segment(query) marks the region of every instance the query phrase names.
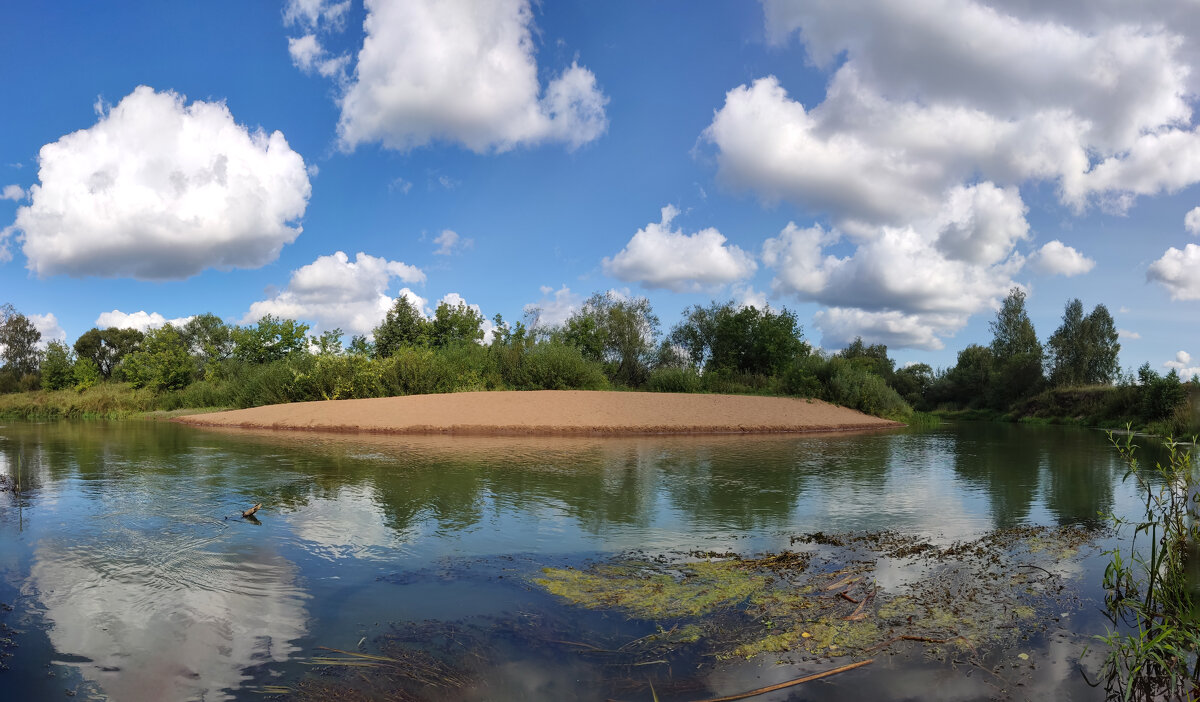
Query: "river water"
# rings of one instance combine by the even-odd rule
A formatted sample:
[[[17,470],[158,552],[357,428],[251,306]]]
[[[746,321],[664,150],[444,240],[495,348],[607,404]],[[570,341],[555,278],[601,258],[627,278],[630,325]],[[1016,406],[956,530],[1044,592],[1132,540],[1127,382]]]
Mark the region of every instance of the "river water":
[[[862,434],[745,437],[539,438],[368,437],[230,432],[133,422],[9,423],[0,428],[0,474],[21,488],[0,495],[0,697],[15,699],[209,700],[270,698],[306,690],[318,699],[358,670],[317,665],[326,647],[373,655],[383,642],[434,640],[481,647],[463,683],[443,669],[430,683],[394,693],[431,699],[604,699],[614,696],[613,671],[572,644],[553,646],[555,631],[602,642],[634,634],[647,625],[612,612],[577,609],[532,583],[544,567],[580,565],[634,552],[650,558],[700,551],[749,555],[789,549],[797,535],[888,530],[946,545],[1018,525],[1099,525],[1101,512],[1137,513],[1138,505],[1121,463],[1102,432],[1075,428],[976,423]],[[1003,687],[953,660],[932,660],[916,651],[882,657],[872,667],[759,699],[843,699],[1104,698],[1085,681],[1099,659],[1081,655],[1092,634],[1104,631],[1099,585],[1104,563],[1099,544],[1064,566],[1078,603],[1069,617],[1023,644],[1032,661],[1015,687]],[[702,661],[668,675],[691,680],[661,699],[692,699],[747,690],[798,676],[797,670],[762,656],[753,660]],[[262,502],[257,523],[239,518],[242,510]],[[632,691],[624,699],[652,699],[650,692]],[[528,644],[543,629],[543,645]]]

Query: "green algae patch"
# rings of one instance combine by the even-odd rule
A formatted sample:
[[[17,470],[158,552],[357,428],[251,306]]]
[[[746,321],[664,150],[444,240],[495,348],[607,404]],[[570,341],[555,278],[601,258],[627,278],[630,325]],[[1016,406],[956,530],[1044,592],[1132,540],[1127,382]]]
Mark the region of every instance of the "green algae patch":
[[[916,537],[892,533],[814,534],[792,538],[812,550],[761,555],[752,559],[726,553],[695,561],[697,554],[675,558],[625,558],[584,568],[546,568],[534,583],[574,606],[619,612],[631,619],[647,620],[695,633],[684,643],[704,646],[701,655],[720,660],[768,655],[805,658],[862,657],[920,643],[931,656],[949,657],[952,650],[971,654],[1013,646],[1076,602],[1057,563],[1066,554],[1074,555],[1093,542],[1099,532],[1075,527],[1022,527],[991,532],[979,539],[939,547]],[[883,565],[891,576],[900,571],[905,576],[888,589],[878,583],[878,572]]]
[[[549,592],[577,605],[592,609],[607,608],[620,609],[637,618],[654,620],[703,615],[718,609],[735,606],[766,587],[766,576],[748,572],[729,561],[705,561],[666,568],[652,564],[633,563],[596,566],[587,570],[568,568],[545,568],[542,577],[533,581]]]

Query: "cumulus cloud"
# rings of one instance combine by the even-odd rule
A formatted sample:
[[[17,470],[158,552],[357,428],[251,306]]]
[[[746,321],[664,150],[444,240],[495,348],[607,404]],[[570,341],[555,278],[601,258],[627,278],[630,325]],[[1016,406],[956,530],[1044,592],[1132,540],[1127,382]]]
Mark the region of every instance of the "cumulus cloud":
[[[1159,282],[1168,290],[1173,300],[1191,300],[1200,299],[1200,246],[1188,243],[1182,251],[1171,246],[1161,258],[1149,265],[1147,272],[1147,280]]]
[[[1194,235],[1200,235],[1200,207],[1196,207],[1189,211],[1185,216],[1184,224],[1187,231]]]
[[[1135,340],[1141,338],[1141,334],[1137,332],[1118,328],[1117,330],[1119,338],[1124,339]]]
[[[474,239],[462,237],[454,231],[448,229],[442,231],[438,236],[434,238],[434,242],[439,247],[433,251],[435,255],[443,255],[448,256],[474,247]]]
[[[548,81],[543,91],[535,54],[533,14],[529,0],[498,0],[482,3],[465,0],[408,0],[401,2],[366,0],[365,40],[340,103],[339,140],[348,151],[363,143],[380,142],[387,148],[405,151],[440,140],[458,143],[478,153],[506,151],[518,146],[558,141],[573,149],[599,138],[607,128],[605,109],[607,101],[592,72],[574,62]]]
[[[942,348],[941,338],[958,332],[972,314],[992,308],[1013,284],[1012,275],[1025,263],[1013,244],[1026,236],[1024,207],[1016,193],[986,183],[968,188],[952,188],[941,211],[907,226],[885,226],[870,230],[860,229],[852,254],[840,257],[828,253],[828,249],[851,238],[840,231],[817,226],[802,228],[791,222],[777,236],[765,240],[761,259],[776,273],[771,285],[776,293],[830,306],[816,318],[816,326],[829,336],[822,344],[834,348],[857,336],[898,347]]]
[[[126,313],[115,309],[108,312],[101,313],[95,321],[95,325],[100,328],[135,329],[144,333],[152,329],[156,329],[168,324],[178,327],[185,325],[191,320],[191,316],[179,318],[169,319],[156,312],[148,313],[143,310],[132,313]]]
[[[572,315],[581,309],[584,301],[582,296],[572,292],[565,284],[557,290],[549,286],[540,286],[542,298],[536,302],[526,304],[523,309],[524,316],[529,319],[531,327],[548,328],[563,324]]]
[[[351,4],[350,0],[343,0],[339,2],[331,2],[327,0],[287,0],[284,9],[284,24],[290,26],[299,26],[303,28],[313,30],[320,29],[324,31],[341,31],[344,27],[346,17],[350,9]]]
[[[805,104],[791,95],[778,77],[767,75],[730,89],[700,140],[713,149],[718,178],[732,189],[752,191],[766,203],[790,201],[822,217],[822,232],[800,226],[788,240],[801,248],[775,243],[776,255],[789,257],[790,273],[781,272],[776,282],[797,295],[852,311],[898,313],[909,323],[938,309],[923,295],[912,296],[929,268],[940,282],[987,281],[988,295],[952,285],[942,288],[943,297],[966,296],[965,314],[988,309],[1021,266],[1019,246],[1030,237],[1018,188],[1025,185],[1053,189],[1061,203],[1077,213],[1094,206],[1121,213],[1143,196],[1176,191],[1200,181],[1200,134],[1193,123],[1192,98],[1200,89],[1200,19],[1186,0],[1156,0],[1146,3],[1040,3],[1025,1],[938,0],[839,2],[832,0],[763,0],[768,40],[781,47],[797,37],[810,62],[830,75],[823,98]],[[1094,263],[1060,242],[1031,256],[1034,266],[1067,275],[1083,273]],[[826,288],[856,265],[865,290],[902,292],[895,302],[833,294]],[[835,235],[847,262],[827,262],[823,246],[801,245],[801,230],[810,238]],[[884,251],[900,252],[910,281],[898,280],[904,273],[865,265]],[[847,312],[828,318],[874,320]],[[964,320],[947,327],[925,329],[940,335]]]
[[[0,193],[0,200],[21,201],[25,196],[25,192],[21,186],[14,184],[4,186]]]
[[[660,222],[649,224],[637,231],[625,247],[613,257],[603,259],[602,266],[605,273],[627,282],[638,282],[649,288],[663,288],[679,292],[705,290],[743,279],[751,275],[758,268],[753,257],[735,245],[726,245],[726,238],[716,228],[707,228],[693,234],[684,234],[681,229],[672,229],[670,224],[680,211],[672,205],[662,207]]]
[[[290,148],[281,131],[268,133],[238,125],[225,104],[197,101],[187,105],[183,96],[140,86],[109,110],[102,111],[96,124],[43,146],[39,154],[39,183],[28,189],[30,204],[19,208],[12,230],[20,233],[28,268],[39,276],[53,275],[123,277],[157,280],[186,278],[207,269],[255,268],[271,261],[302,231],[296,222],[304,213],[311,190],[303,159]]]
[[[1164,362],[1163,367],[1177,371],[1182,380],[1187,380],[1193,377],[1200,376],[1200,366],[1193,365],[1193,360],[1188,352],[1181,350],[1178,351],[1174,360]]]
[[[1060,240],[1054,240],[1045,244],[1034,254],[1030,258],[1031,265],[1040,272],[1047,274],[1055,274],[1070,277],[1089,272],[1095,265],[1095,261],[1085,256],[1072,247],[1065,245]]]
[[[315,332],[339,328],[350,334],[367,334],[382,321],[395,299],[386,293],[394,278],[409,284],[424,283],[425,275],[419,268],[397,261],[393,261],[359,252],[352,262],[342,250],[320,258],[294,271],[285,289],[269,299],[253,302],[242,323],[253,323],[268,314],[278,317],[302,320],[313,323]],[[400,292],[413,300],[424,313],[427,301],[406,288]]]
[[[60,325],[56,316],[52,313],[44,314],[31,314],[26,316],[33,325],[42,335],[38,345],[40,349],[45,349],[49,342],[53,341],[66,342],[66,334]]]

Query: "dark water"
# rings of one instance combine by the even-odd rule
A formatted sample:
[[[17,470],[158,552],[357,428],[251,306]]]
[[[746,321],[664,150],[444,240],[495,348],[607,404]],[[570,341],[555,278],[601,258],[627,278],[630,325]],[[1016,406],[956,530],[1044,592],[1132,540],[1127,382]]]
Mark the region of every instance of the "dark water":
[[[495,638],[467,689],[427,691],[435,699],[605,699],[605,666],[567,651],[530,650],[511,633],[516,622],[566,623],[587,635],[616,636],[632,625],[619,616],[571,609],[530,583],[540,569],[637,550],[652,555],[702,550],[749,554],[786,549],[796,534],[888,529],[946,544],[1012,525],[1098,524],[1101,511],[1137,511],[1122,465],[1101,432],[1073,428],[972,424],[864,435],[607,439],[366,438],[308,435],[273,436],[191,429],[166,423],[10,423],[0,429],[0,473],[21,481],[21,492],[0,494],[0,604],[0,697],[8,699],[262,699],[273,685],[292,687],[321,668],[307,665],[321,646],[369,652],[384,635],[422,636],[415,626],[454,625],[466,639]],[[969,699],[997,694],[984,675],[916,655],[887,657],[865,671],[760,699]],[[1068,566],[1081,606],[1056,633],[1028,643],[1039,665],[1005,697],[1097,699],[1080,674],[1079,656],[1090,635],[1104,629],[1096,601],[1103,562],[1094,551]],[[707,664],[697,675],[695,697],[729,694],[796,677],[796,670],[756,660]],[[263,502],[259,525],[238,518],[240,511]]]

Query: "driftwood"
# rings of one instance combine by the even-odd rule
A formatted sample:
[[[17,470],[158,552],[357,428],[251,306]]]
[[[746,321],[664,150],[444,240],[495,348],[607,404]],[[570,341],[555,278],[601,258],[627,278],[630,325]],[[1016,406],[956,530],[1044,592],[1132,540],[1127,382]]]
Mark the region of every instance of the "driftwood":
[[[258,510],[262,507],[262,503],[258,503],[249,509],[242,512],[241,517],[247,519],[252,518]]]

